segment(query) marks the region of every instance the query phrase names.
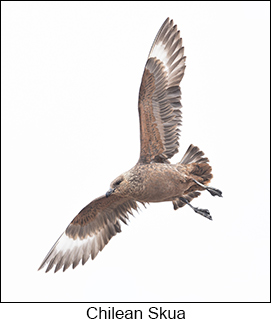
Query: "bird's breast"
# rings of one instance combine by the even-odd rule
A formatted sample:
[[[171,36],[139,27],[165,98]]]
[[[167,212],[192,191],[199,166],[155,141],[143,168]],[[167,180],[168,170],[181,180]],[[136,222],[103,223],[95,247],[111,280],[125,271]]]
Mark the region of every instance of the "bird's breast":
[[[135,186],[133,191],[135,199],[139,201],[146,202],[159,202],[163,201],[172,200],[173,197],[180,196],[185,189],[186,186],[181,173],[172,165],[164,164],[160,164],[155,164],[142,165],[135,173],[136,177]]]

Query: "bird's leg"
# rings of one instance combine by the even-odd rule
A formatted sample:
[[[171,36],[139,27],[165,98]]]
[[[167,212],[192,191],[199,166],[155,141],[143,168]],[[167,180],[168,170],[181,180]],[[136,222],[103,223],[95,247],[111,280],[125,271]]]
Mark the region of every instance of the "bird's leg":
[[[216,195],[220,197],[222,197],[222,192],[218,189],[211,187],[205,185],[201,183],[194,179],[193,180],[194,182],[208,191],[212,196],[216,196]]]
[[[178,198],[188,205],[197,213],[198,213],[207,218],[210,220],[212,220],[212,215],[211,217],[210,213],[208,209],[200,209],[191,205],[188,201],[188,200],[182,197]]]

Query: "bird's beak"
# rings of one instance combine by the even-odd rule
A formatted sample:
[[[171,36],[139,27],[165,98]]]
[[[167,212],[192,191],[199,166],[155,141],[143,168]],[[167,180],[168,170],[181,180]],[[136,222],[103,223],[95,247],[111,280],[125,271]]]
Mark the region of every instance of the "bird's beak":
[[[109,197],[114,191],[115,190],[111,188],[106,192],[105,196],[106,194],[106,197]]]

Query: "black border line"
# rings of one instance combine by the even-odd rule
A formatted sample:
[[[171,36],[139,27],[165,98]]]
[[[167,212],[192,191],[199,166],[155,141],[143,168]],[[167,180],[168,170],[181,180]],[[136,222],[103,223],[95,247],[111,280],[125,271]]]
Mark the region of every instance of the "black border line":
[[[244,302],[230,302],[232,301],[224,302],[174,302],[154,302],[142,302],[138,301],[134,302],[113,302],[103,302],[105,301],[100,302],[96,301],[82,302],[59,302],[61,301],[53,302],[36,302],[32,301],[26,302],[22,301],[14,302],[10,301],[4,302],[0,302],[2,304],[270,304],[271,302],[270,301],[248,302],[242,301]]]

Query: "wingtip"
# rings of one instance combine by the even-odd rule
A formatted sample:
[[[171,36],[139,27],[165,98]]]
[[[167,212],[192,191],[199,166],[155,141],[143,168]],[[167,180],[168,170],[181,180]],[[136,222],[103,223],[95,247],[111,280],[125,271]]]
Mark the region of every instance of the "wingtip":
[[[43,262],[37,270],[38,271],[39,271],[44,267],[44,263]]]

